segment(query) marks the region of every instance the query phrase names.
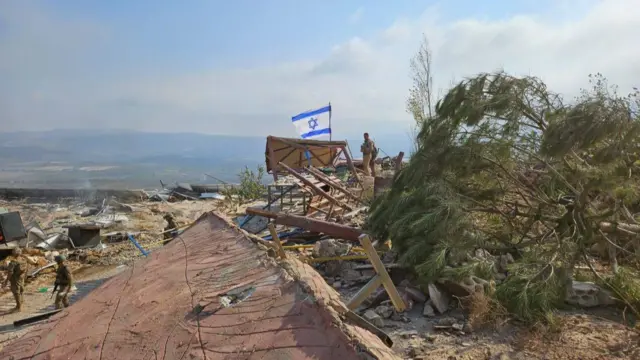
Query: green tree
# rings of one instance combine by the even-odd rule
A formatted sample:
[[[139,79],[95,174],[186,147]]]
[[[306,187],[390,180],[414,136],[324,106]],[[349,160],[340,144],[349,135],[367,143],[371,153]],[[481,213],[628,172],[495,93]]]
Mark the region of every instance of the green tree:
[[[499,72],[481,74],[458,83],[436,104],[433,115],[420,118],[416,142],[417,148],[408,165],[397,174],[392,189],[374,202],[366,227],[378,238],[391,238],[403,263],[413,266],[425,282],[443,278],[457,281],[472,275],[491,281],[494,274],[493,264],[476,255],[479,250],[493,255],[510,254],[516,261],[510,266],[508,278],[497,286],[495,296],[520,319],[531,321],[543,317],[563,300],[567,284],[572,281],[577,263],[590,264],[588,252],[596,244],[606,243],[616,271],[619,249],[624,249],[628,264],[638,260],[627,244],[637,241],[640,228],[631,214],[640,211],[639,184],[640,165],[640,120],[636,111],[639,105],[637,92],[622,97],[600,74],[591,77],[592,88],[583,90],[576,100],[568,104],[536,77],[517,77]],[[640,300],[629,298],[630,292],[614,286],[613,275],[599,275],[600,279],[625,301],[637,307]]]

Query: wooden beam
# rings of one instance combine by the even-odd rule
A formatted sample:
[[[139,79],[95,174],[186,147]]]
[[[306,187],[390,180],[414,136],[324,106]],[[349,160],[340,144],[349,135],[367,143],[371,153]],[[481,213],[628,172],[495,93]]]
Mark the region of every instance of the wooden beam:
[[[400,151],[396,159],[395,166],[395,171],[396,173],[401,169],[403,157],[404,157],[404,152]]]
[[[302,216],[280,213],[275,213],[258,209],[247,208],[246,211],[247,214],[262,216],[268,218],[273,219],[276,224],[291,226],[301,228],[309,231],[321,233],[338,238],[353,241],[358,241],[359,237],[363,232],[359,229],[318,219],[313,219]]]
[[[373,266],[376,272],[381,279],[382,283],[390,298],[395,308],[399,312],[406,310],[406,305],[400,295],[389,275],[385,267],[373,246],[370,239],[369,235],[365,234],[359,235],[359,240],[362,246]]]
[[[271,139],[271,137],[269,137],[267,142],[268,152],[267,156],[272,173],[274,181],[275,182],[277,182],[278,178],[278,168],[276,163],[275,153],[273,148],[273,144],[270,143]]]
[[[306,145],[310,145],[322,147],[338,147],[346,145],[346,141],[336,141],[338,140],[332,141],[318,140],[306,139],[286,138],[270,136],[269,137],[279,141],[297,144],[302,146]]]
[[[286,259],[286,255],[285,250],[284,250],[277,232],[273,223],[270,223],[268,226],[270,233],[272,237],[272,240],[276,246],[277,252],[281,259]]]
[[[343,152],[344,152],[348,167],[352,172],[354,177],[356,178],[356,180],[360,186],[364,189],[362,182],[361,182],[359,177],[352,159],[350,153],[347,148],[342,148]]]
[[[360,204],[360,199],[340,184],[334,181],[318,170],[313,168],[306,169],[315,177],[319,180],[336,189],[340,191],[345,194],[349,197],[359,202]]]
[[[349,301],[346,305],[349,310],[354,310],[364,302],[368,296],[376,290],[382,283],[382,279],[380,275],[375,275],[372,279],[357,292]]]
[[[343,203],[311,182],[311,181],[300,174],[285,164],[280,161],[279,165],[296,178],[315,191],[317,195],[319,195],[338,205],[351,211],[354,208],[349,205]]]

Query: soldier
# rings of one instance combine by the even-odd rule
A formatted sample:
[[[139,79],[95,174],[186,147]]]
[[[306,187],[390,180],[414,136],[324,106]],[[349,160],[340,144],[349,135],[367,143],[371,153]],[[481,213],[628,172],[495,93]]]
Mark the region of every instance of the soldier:
[[[167,225],[164,229],[163,236],[164,239],[163,244],[164,245],[168,244],[173,238],[177,230],[176,230],[178,226],[175,221],[172,215],[168,213],[163,216],[167,223]]]
[[[55,260],[58,265],[56,273],[55,287],[58,288],[58,292],[56,296],[55,303],[56,309],[60,309],[64,306],[65,307],[69,307],[68,293],[70,292],[73,285],[73,278],[71,273],[64,262],[67,259],[62,255],[55,256]]]
[[[378,150],[374,142],[370,138],[368,133],[364,133],[364,141],[361,147],[361,151],[363,154],[363,169],[366,176],[371,176],[375,177],[375,161],[378,154]]]
[[[14,248],[13,253],[15,259],[9,263],[7,277],[3,285],[5,288],[9,282],[10,284],[10,288],[16,302],[16,306],[13,311],[20,312],[22,307],[25,281],[25,276],[27,269],[27,265],[25,259],[21,256],[22,252],[20,248]]]

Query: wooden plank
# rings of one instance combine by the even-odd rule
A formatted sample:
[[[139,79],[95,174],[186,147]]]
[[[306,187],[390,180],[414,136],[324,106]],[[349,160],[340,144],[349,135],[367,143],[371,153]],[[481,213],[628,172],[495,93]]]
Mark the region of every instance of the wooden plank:
[[[353,175],[360,186],[360,187],[364,189],[363,183],[361,181],[359,177],[349,151],[348,152],[346,148],[343,148],[343,152],[344,152],[348,167],[351,171],[352,171]]]
[[[310,173],[319,180],[336,189],[340,191],[352,199],[360,203],[360,199],[352,193],[347,189],[337,182],[333,181],[321,172],[316,169],[312,168],[306,168]]]
[[[272,238],[272,240],[276,246],[277,251],[280,258],[282,259],[286,259],[286,253],[283,247],[280,239],[273,223],[270,223],[268,226],[270,234],[271,234]]]
[[[340,206],[349,210],[354,210],[351,206],[343,203],[315,185],[310,181],[290,167],[280,161],[279,165],[292,175],[297,178],[308,186],[312,188],[316,193],[316,194],[324,197],[330,201],[336,203]]]
[[[261,216],[268,218],[274,219],[276,224],[291,226],[301,228],[309,231],[321,233],[338,238],[353,241],[358,241],[359,237],[363,232],[359,229],[340,224],[325,221],[317,219],[313,219],[302,216],[282,213],[275,213],[258,209],[247,208],[245,211],[249,214]]]
[[[364,302],[368,296],[376,290],[382,283],[382,279],[380,275],[375,275],[372,279],[359,290],[349,301],[346,305],[349,310],[354,310]]]
[[[389,296],[394,306],[399,313],[406,309],[406,305],[400,295],[397,289],[393,283],[384,265],[380,259],[371,242],[369,235],[365,234],[359,235],[359,240],[362,246],[373,266],[376,272],[380,277],[383,285]]]

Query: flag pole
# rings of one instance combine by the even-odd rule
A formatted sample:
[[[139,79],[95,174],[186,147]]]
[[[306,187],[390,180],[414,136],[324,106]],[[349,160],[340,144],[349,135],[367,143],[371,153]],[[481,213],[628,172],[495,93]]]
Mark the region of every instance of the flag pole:
[[[332,132],[333,132],[331,124],[331,119],[332,111],[331,104],[329,101],[329,109],[330,107],[329,116],[329,121],[330,137],[330,142],[332,139]]]

